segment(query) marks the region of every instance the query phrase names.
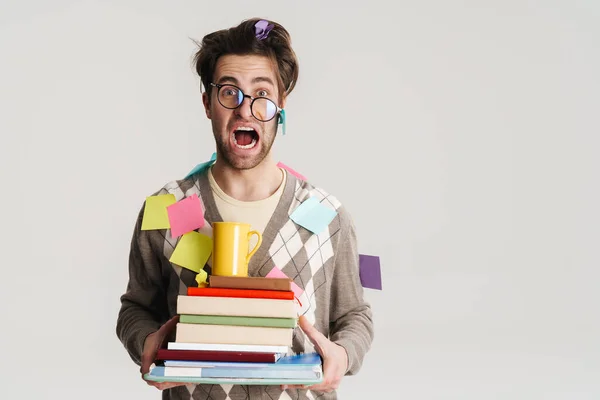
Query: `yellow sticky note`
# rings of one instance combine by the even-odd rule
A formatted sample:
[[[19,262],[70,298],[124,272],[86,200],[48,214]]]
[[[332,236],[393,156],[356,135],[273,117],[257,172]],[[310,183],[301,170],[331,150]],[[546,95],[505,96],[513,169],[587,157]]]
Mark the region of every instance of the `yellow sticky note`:
[[[207,280],[208,276],[205,270],[203,269],[199,271],[195,279],[198,285],[198,287],[207,287],[208,285]]]
[[[166,194],[162,195],[150,196],[146,198],[141,230],[145,230],[168,229],[170,226],[167,210],[168,206],[176,203],[176,197],[172,194]]]
[[[208,236],[199,233],[194,231],[192,231],[182,235],[171,256],[169,261],[175,264],[198,273],[203,269],[212,251],[212,239]]]

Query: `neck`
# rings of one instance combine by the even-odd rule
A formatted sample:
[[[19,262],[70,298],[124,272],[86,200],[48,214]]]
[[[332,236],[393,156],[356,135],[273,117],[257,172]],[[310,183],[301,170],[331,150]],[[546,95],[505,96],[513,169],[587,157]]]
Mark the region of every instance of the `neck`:
[[[218,157],[212,168],[212,173],[215,180],[221,189],[228,195],[240,201],[257,201],[267,198],[277,191],[282,182],[283,177],[281,171],[269,155],[258,165],[252,169],[242,170],[236,169],[226,164],[223,160]]]

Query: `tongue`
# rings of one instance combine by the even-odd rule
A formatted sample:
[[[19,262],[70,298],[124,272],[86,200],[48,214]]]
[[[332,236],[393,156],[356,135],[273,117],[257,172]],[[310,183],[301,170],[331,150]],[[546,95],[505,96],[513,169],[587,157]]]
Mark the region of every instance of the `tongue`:
[[[236,131],[235,134],[237,143],[243,146],[248,145],[252,142],[253,136],[253,132],[249,131]]]

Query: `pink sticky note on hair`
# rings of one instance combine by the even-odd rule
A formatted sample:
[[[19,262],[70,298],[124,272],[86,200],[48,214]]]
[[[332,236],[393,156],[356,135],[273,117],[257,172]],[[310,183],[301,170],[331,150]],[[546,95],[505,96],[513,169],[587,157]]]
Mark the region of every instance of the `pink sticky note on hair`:
[[[285,278],[290,279],[289,277],[278,268],[274,267],[266,276],[268,278]],[[298,298],[302,295],[303,291],[299,286],[292,281],[291,282],[291,286],[292,290],[297,298]]]
[[[170,223],[172,237],[177,237],[184,234],[203,227],[204,225],[204,218],[202,206],[197,194],[194,194],[177,202],[167,207],[167,211]]]
[[[277,166],[287,170],[289,172],[294,175],[300,179],[305,181],[307,180],[306,177],[281,162],[278,162]]]

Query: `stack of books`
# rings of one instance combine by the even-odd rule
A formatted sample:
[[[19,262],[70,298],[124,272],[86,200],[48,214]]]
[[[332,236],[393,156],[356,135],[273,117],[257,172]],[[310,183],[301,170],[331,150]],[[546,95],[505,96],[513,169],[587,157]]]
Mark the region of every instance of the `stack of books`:
[[[322,361],[318,353],[291,354],[293,331],[297,324],[296,303],[289,278],[233,277],[210,276],[209,287],[189,287],[187,294],[178,296],[177,311],[180,320],[176,327],[175,341],[169,342],[166,349],[160,349],[157,354],[154,367],[146,378],[157,381],[173,381],[197,383],[282,384],[312,384],[322,381]]]

